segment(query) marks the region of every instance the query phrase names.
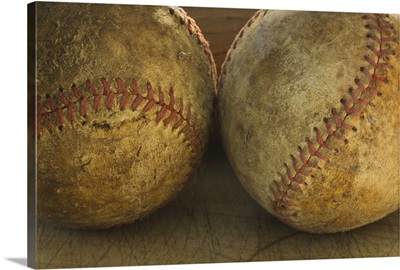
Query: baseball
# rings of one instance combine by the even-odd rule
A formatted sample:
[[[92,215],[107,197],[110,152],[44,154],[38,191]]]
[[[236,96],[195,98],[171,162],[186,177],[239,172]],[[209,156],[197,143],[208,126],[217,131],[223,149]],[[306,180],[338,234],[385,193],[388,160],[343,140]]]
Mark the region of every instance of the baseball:
[[[378,220],[399,208],[399,167],[399,19],[398,15],[357,14],[333,12],[271,11],[259,10],[248,22],[238,34],[226,57],[219,80],[218,97],[221,134],[227,156],[237,176],[251,196],[269,212],[285,223],[299,230],[315,233],[330,233],[350,230]]]
[[[148,215],[172,200],[182,188],[200,161],[209,137],[213,116],[213,109],[217,82],[215,64],[207,42],[195,22],[181,8],[149,6],[62,3],[37,3],[37,114],[36,136],[37,140],[37,213],[41,219],[71,228],[90,229],[106,228],[134,222]]]

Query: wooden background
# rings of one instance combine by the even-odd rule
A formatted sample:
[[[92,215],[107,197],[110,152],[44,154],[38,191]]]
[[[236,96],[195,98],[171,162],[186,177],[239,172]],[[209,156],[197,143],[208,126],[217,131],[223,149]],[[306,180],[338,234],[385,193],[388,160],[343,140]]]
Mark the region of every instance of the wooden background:
[[[37,232],[37,268],[46,268],[112,266],[233,262],[311,259],[351,258],[399,256],[399,213],[396,212],[377,222],[349,232],[327,235],[316,235],[299,232],[283,224],[265,211],[248,195],[235,176],[221,148],[217,133],[215,131],[201,165],[178,198],[143,221],[130,225],[108,230],[94,231],[74,231],[39,222]],[[189,16],[194,18],[209,42],[219,69],[232,41],[240,29],[256,10],[237,9],[197,8],[185,8]]]

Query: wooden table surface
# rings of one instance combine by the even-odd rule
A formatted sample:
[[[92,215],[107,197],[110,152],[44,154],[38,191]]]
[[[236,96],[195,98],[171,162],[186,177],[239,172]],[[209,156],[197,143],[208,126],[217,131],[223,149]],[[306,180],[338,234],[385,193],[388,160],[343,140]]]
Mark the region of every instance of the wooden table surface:
[[[74,231],[39,222],[37,230],[37,268],[90,267],[172,264],[263,261],[311,259],[354,258],[400,256],[399,245],[399,212],[393,213],[378,222],[344,233],[325,235],[315,235],[297,231],[283,224],[260,207],[246,192],[234,174],[222,150],[217,132],[212,137],[202,163],[179,196],[173,201],[147,218],[134,224],[113,229],[96,231]],[[227,51],[236,34],[249,18],[254,14],[255,10],[204,8],[185,8],[189,16],[194,18],[209,42],[219,69]]]

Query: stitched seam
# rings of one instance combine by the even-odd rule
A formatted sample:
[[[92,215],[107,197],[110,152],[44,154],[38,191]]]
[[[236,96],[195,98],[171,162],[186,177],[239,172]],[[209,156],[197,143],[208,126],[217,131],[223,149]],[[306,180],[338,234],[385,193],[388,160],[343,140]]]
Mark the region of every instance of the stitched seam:
[[[255,12],[255,13],[246,23],[244,27],[242,27],[238,34],[236,36],[230,48],[227,52],[225,59],[221,66],[221,72],[218,83],[218,88],[220,91],[223,87],[223,83],[222,78],[227,72],[227,63],[231,61],[231,57],[232,51],[236,49],[238,43],[243,36],[246,29],[247,28],[251,27],[254,22],[260,15],[263,10],[259,10]]]
[[[178,12],[177,12],[172,8],[169,9],[170,14],[174,16],[174,15],[178,16],[180,23],[187,26],[190,35],[195,35],[197,39],[199,46],[200,44],[203,48],[204,52],[205,53],[211,57],[212,57],[212,55],[210,51],[208,42],[207,41],[204,37],[200,29],[196,24],[194,20],[190,17],[186,15],[188,14],[181,8],[178,8]]]
[[[156,123],[163,121],[165,126],[172,125],[172,130],[179,130],[178,135],[183,134],[186,141],[190,143],[193,147],[192,151],[201,151],[204,142],[200,139],[202,130],[196,128],[196,119],[192,116],[190,104],[185,107],[182,98],[179,99],[179,110],[175,109],[176,102],[173,88],[169,88],[169,104],[165,103],[164,98],[164,93],[160,87],[158,90],[158,101],[155,97],[156,95],[150,82],[146,83],[147,95],[142,95],[139,91],[139,87],[136,80],[132,79],[132,91],[127,91],[121,78],[116,78],[117,92],[111,91],[110,86],[106,79],[102,78],[103,93],[99,92],[96,87],[91,81],[87,80],[85,86],[89,95],[84,95],[75,83],[72,85],[71,90],[75,99],[70,99],[64,91],[64,89],[60,88],[58,94],[53,96],[47,94],[44,100],[41,96],[37,96],[37,137],[44,128],[52,132],[54,128],[62,129],[66,122],[74,122],[77,114],[84,118],[88,115],[89,105],[95,114],[102,109],[111,110],[116,105],[120,111],[125,110],[139,111],[145,113],[157,106],[161,108],[155,112],[156,116]],[[89,102],[92,98],[94,102]]]
[[[50,131],[54,125],[61,130],[65,122],[64,111],[66,111],[68,121],[74,120],[74,106],[78,102],[79,110],[79,114],[82,116],[86,115],[88,109],[87,104],[88,99],[94,98],[94,103],[93,108],[95,112],[99,111],[102,101],[104,95],[107,99],[106,106],[108,110],[117,97],[116,94],[122,94],[121,102],[118,107],[122,110],[125,109],[129,98],[132,94],[123,87],[123,83],[120,78],[116,78],[118,89],[118,93],[111,92],[105,78],[101,78],[104,90],[103,94],[98,93],[95,86],[88,80],[86,83],[86,87],[92,95],[86,96],[81,95],[80,91],[75,84],[71,87],[77,100],[73,101],[68,100],[61,87],[57,97],[62,101],[63,105],[57,106],[55,100],[47,93],[46,100],[50,110],[46,111],[41,97],[37,96],[37,106],[38,110],[37,117],[37,125],[36,136],[39,137],[42,126],[42,118],[44,118],[44,127]],[[202,130],[195,128],[196,120],[195,118],[192,125],[190,122],[191,116],[190,106],[187,106],[186,118],[183,114],[183,103],[181,98],[180,108],[177,112],[174,108],[174,93],[172,87],[169,92],[170,98],[170,104],[163,103],[163,92],[159,88],[159,102],[152,98],[153,91],[150,82],[147,83],[147,97],[143,97],[138,91],[137,81],[133,80],[133,93],[136,97],[131,106],[131,110],[136,110],[143,101],[147,98],[148,102],[142,110],[142,112],[147,112],[156,104],[162,107],[157,113],[156,122],[163,120],[165,125],[169,124],[177,117],[181,119],[174,123],[173,130],[177,129],[185,124],[182,129],[178,132],[178,135],[182,133],[185,135],[185,141],[189,142],[193,147],[192,152],[200,153],[206,144],[200,139]],[[170,15],[178,18],[181,25],[186,25],[191,36],[195,36],[199,45],[201,45],[211,64],[213,75],[216,76],[216,66],[208,42],[195,22],[182,8],[178,8],[178,13],[173,8],[169,8]],[[167,118],[166,115],[169,110],[170,114]],[[54,117],[55,124],[51,123]],[[121,91],[120,84],[122,85]]]
[[[203,50],[203,52],[207,55],[210,62],[212,66],[212,70],[214,77],[217,74],[215,62],[208,42],[205,38],[200,29],[193,18],[189,17],[184,9],[180,8],[177,9],[177,13],[174,8],[169,8],[169,11],[172,16],[177,16],[181,25],[186,25],[188,29],[189,34],[196,37],[198,44],[202,46]]]
[[[371,31],[366,37],[376,45],[367,45],[367,47],[377,58],[376,63],[370,56],[364,56],[364,59],[373,72],[369,73],[369,68],[361,66],[360,70],[367,80],[365,84],[357,77],[354,81],[357,87],[348,89],[348,97],[340,100],[341,106],[341,110],[331,109],[332,116],[323,118],[325,125],[325,140],[320,130],[314,127],[316,146],[307,136],[305,139],[308,146],[305,148],[298,147],[300,160],[296,159],[293,155],[290,156],[292,164],[284,164],[286,170],[286,174],[280,174],[280,180],[274,180],[270,187],[274,198],[269,197],[270,203],[277,217],[286,223],[290,224],[294,224],[293,215],[289,209],[294,207],[297,194],[302,192],[300,185],[304,184],[305,180],[313,176],[307,172],[307,168],[316,167],[318,165],[311,162],[311,158],[317,158],[318,162],[321,160],[329,162],[329,157],[322,155],[321,150],[325,148],[332,152],[332,148],[327,142],[332,138],[343,141],[347,145],[348,139],[343,135],[350,130],[357,132],[356,128],[345,121],[350,116],[358,116],[363,117],[363,109],[366,105],[370,104],[370,100],[375,96],[381,96],[382,94],[378,88],[378,83],[389,83],[388,78],[377,73],[382,73],[382,69],[386,69],[393,68],[387,63],[390,55],[395,54],[390,48],[389,42],[396,41],[396,37],[383,37],[383,31],[394,27],[385,19],[388,15],[363,15],[361,19],[369,21],[365,27]]]

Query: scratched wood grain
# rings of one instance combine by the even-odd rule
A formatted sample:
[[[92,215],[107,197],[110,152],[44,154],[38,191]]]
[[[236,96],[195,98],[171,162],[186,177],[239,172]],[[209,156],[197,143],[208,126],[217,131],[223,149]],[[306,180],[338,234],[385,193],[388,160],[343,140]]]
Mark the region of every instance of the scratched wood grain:
[[[329,235],[316,235],[299,232],[283,224],[265,211],[248,195],[235,176],[221,148],[217,132],[215,132],[201,165],[177,198],[166,206],[147,218],[134,224],[106,230],[94,231],[76,231],[61,228],[38,221],[37,232],[37,268],[90,267],[102,267],[144,265],[263,261],[314,259],[381,257],[400,256],[399,245],[399,213],[396,212],[377,222],[349,232]],[[189,15],[194,18],[208,40],[219,68],[235,35],[255,11],[240,9],[229,9],[185,8]]]

